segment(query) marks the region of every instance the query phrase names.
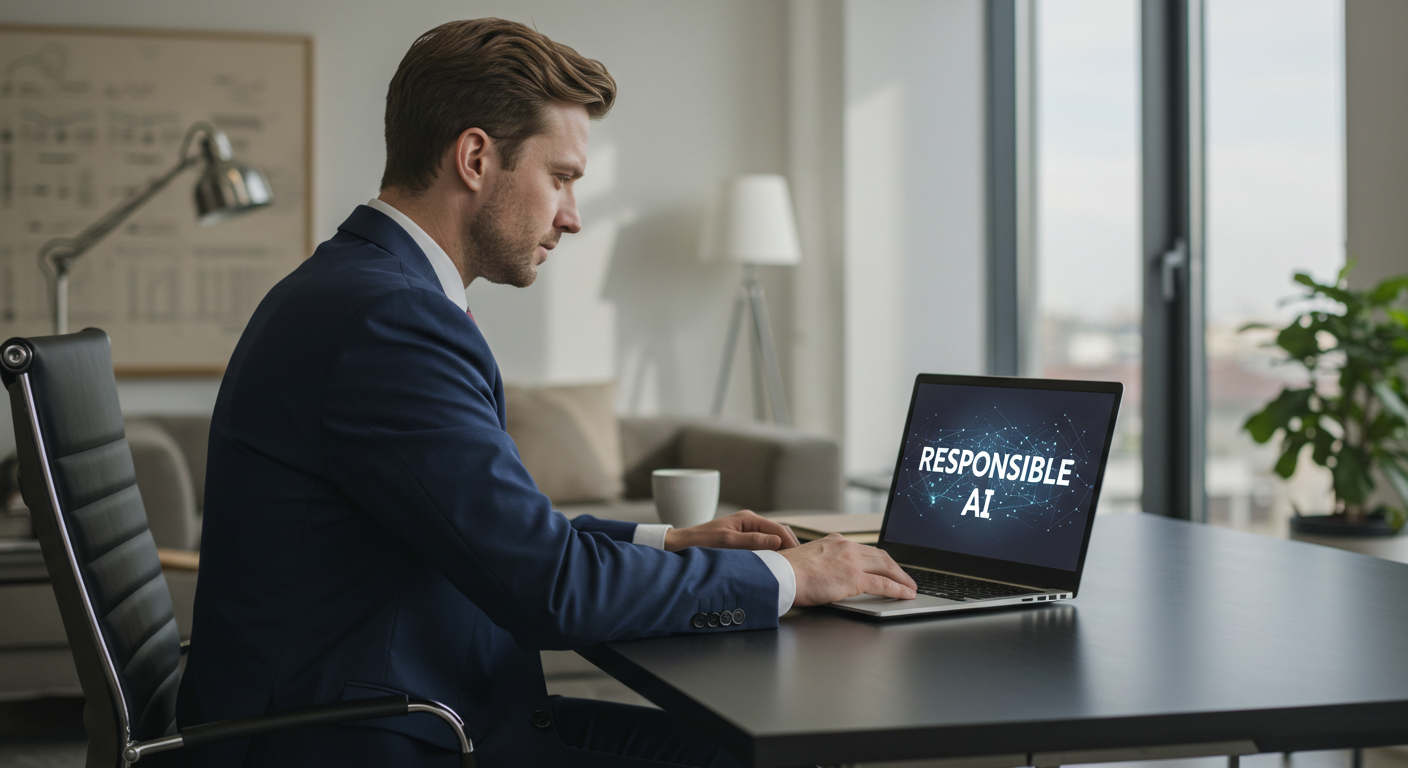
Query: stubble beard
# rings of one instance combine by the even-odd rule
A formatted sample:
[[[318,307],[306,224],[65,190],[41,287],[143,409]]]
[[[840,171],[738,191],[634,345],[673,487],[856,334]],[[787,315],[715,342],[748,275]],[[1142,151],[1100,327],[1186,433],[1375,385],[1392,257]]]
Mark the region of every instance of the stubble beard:
[[[473,273],[493,283],[525,288],[534,283],[537,273],[536,250],[544,238],[526,222],[514,222],[507,206],[502,202],[507,195],[502,194],[487,202],[465,225],[462,241],[465,245],[464,259]]]

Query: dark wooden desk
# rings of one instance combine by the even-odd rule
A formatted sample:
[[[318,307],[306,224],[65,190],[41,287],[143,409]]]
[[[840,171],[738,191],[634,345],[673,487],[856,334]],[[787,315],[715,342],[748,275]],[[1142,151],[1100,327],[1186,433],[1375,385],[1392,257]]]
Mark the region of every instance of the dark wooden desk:
[[[1141,515],[1110,515],[1097,520],[1079,597],[1071,603],[878,623],[827,609],[807,609],[785,617],[779,630],[683,636],[605,644],[581,652],[592,662],[756,767],[933,757],[992,757],[990,765],[1053,765],[1100,760],[1102,750],[1124,750],[1125,758],[1309,750],[1408,743],[1408,565],[1321,547]]]

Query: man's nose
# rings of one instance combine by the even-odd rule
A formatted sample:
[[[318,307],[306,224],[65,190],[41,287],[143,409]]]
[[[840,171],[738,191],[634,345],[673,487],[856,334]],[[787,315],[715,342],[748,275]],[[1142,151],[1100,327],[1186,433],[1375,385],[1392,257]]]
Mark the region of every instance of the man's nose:
[[[581,228],[581,222],[575,202],[575,196],[568,194],[560,207],[553,224],[555,230],[569,234],[577,234]]]

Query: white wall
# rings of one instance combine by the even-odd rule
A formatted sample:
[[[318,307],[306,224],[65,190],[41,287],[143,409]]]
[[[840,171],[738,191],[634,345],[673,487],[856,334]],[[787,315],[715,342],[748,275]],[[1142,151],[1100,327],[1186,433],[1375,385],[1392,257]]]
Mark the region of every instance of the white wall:
[[[985,145],[984,10],[982,0],[893,0],[883,3],[848,0],[845,13],[845,405],[846,465],[851,472],[892,469],[915,375],[919,373],[983,373],[985,341],[986,185]]]
[[[376,193],[384,158],[381,121],[386,84],[407,47],[419,34],[446,20],[493,15],[522,21],[606,64],[621,86],[616,108],[592,129],[588,172],[580,191],[584,231],[565,240],[526,291],[476,283],[467,294],[509,381],[558,382],[618,379],[623,412],[705,413],[709,406],[739,267],[694,260],[702,209],[716,180],[745,171],[791,174],[805,253],[801,267],[761,269],[797,425],[847,438],[847,468],[865,471],[891,463],[913,375],[921,371],[976,373],[982,369],[984,292],[983,19],[981,0],[867,2],[863,0],[714,0],[708,3],[643,0],[420,0],[398,3],[332,0],[248,0],[240,2],[13,0],[0,11],[0,22],[309,33],[315,39],[314,240],[326,239],[353,208]],[[123,380],[119,386],[127,412],[203,412],[213,405],[218,380]],[[739,354],[725,414],[745,418],[750,412],[747,355]]]
[[[789,171],[804,259],[794,269],[794,313],[790,355],[795,372],[790,403],[794,423],[805,429],[833,435],[842,435],[844,420],[844,292],[844,164],[836,160],[844,156],[845,0],[789,0]],[[789,350],[785,343],[779,347],[785,357]]]
[[[1408,273],[1408,145],[1402,127],[1408,124],[1408,91],[1402,75],[1408,68],[1408,49],[1402,43],[1408,31],[1408,4],[1398,0],[1346,0],[1345,13],[1346,183],[1346,220],[1347,254],[1359,262],[1350,279],[1358,287],[1368,287],[1389,276]]]
[[[523,291],[476,285],[469,291],[472,306],[510,381],[545,382],[621,379],[621,404],[627,411],[705,412],[722,348],[731,292],[741,276],[734,265],[702,265],[693,261],[700,211],[715,180],[734,173],[786,171],[786,5],[784,0],[659,3],[646,0],[537,0],[377,2],[330,0],[248,0],[238,3],[192,3],[175,0],[94,3],[89,0],[19,0],[0,9],[0,22],[309,33],[315,39],[314,241],[326,239],[355,206],[375,195],[384,160],[382,117],[386,84],[407,47],[419,34],[446,20],[492,15],[522,21],[606,64],[621,86],[617,106],[605,121],[594,124],[589,169],[582,195],[583,233],[564,239],[535,286]],[[219,380],[124,381],[119,385],[128,411],[199,411],[212,405]],[[779,270],[762,275],[774,304],[774,321],[784,346],[791,337],[790,274]],[[729,403],[731,413],[747,413],[746,391],[738,390]]]

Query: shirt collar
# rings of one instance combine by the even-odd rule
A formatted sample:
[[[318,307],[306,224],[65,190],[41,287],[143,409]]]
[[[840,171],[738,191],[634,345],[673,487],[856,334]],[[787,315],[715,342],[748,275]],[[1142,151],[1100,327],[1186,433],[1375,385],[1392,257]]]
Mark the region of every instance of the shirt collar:
[[[446,296],[464,311],[468,311],[467,300],[462,278],[458,270],[440,245],[412,220],[389,204],[376,197],[366,204],[386,215],[403,228],[421,249],[428,260],[440,282]]]

